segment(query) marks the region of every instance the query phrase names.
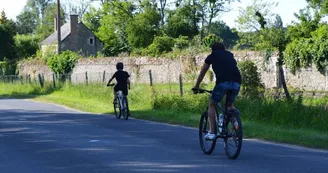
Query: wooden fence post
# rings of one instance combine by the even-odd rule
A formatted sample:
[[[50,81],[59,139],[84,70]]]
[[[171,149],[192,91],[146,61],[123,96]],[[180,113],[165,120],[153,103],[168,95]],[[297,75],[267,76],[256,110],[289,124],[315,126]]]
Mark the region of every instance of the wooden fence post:
[[[38,74],[39,82],[42,89],[44,85],[43,84],[42,78],[41,74]]]
[[[52,77],[53,83],[53,87],[56,88],[56,82],[55,73],[53,73]]]
[[[149,76],[150,82],[150,86],[153,86],[153,83],[152,72],[153,71],[149,70]]]
[[[180,91],[180,96],[183,96],[183,83],[182,76],[180,73],[179,77]]]
[[[28,82],[30,85],[31,81],[31,76],[32,75],[28,74]]]
[[[102,82],[104,83],[105,82],[105,78],[106,72],[104,70],[103,74],[103,78]]]
[[[88,74],[86,70],[85,75],[85,79],[87,86],[88,84]]]

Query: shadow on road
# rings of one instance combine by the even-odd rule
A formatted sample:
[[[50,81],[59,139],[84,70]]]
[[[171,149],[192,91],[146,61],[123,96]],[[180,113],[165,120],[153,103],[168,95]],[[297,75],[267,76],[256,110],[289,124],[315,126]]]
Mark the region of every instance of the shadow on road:
[[[31,170],[30,172],[192,172],[226,172],[324,172],[318,168],[323,168],[328,161],[328,153],[313,152],[292,148],[287,148],[279,146],[251,141],[245,141],[240,159],[234,161],[228,160],[224,153],[223,144],[219,141],[213,155],[204,155],[200,150],[197,130],[188,128],[166,125],[158,123],[133,119],[125,120],[119,120],[112,116],[98,115],[79,113],[55,107],[43,108],[20,109],[18,104],[16,109],[0,109],[0,161],[0,169],[10,172],[20,172],[24,169]],[[288,170],[284,165],[288,162]],[[307,167],[306,171],[302,165]]]

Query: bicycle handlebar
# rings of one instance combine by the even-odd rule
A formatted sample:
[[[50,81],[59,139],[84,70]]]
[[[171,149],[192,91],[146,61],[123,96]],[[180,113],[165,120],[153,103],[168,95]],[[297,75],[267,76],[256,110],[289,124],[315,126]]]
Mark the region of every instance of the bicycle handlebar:
[[[192,88],[193,93],[196,94],[201,93],[205,93],[206,92],[211,94],[212,92],[212,90],[208,90],[199,88]]]

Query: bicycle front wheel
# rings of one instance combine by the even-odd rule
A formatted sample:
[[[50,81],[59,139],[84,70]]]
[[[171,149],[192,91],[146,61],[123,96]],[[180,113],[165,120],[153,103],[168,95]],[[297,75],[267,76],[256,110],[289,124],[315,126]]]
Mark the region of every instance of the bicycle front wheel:
[[[204,153],[209,155],[210,154],[214,151],[216,144],[216,140],[207,140],[206,141],[205,136],[210,130],[210,124],[208,120],[208,116],[207,111],[203,113],[200,119],[199,128],[199,136],[200,144],[201,148]],[[215,133],[217,130],[216,125],[215,127]]]
[[[224,146],[226,155],[230,158],[228,159],[234,159],[238,158],[239,155],[241,150],[243,137],[242,124],[240,117],[237,115],[229,115],[227,121],[224,126],[225,132],[226,132],[226,136],[224,138]]]
[[[113,103],[114,108],[114,112],[117,119],[120,119],[121,115],[120,111],[119,100],[117,99],[115,103]]]
[[[122,105],[121,114],[122,114],[124,119],[127,120],[128,120],[128,107],[127,98],[125,97],[123,97],[122,101]]]

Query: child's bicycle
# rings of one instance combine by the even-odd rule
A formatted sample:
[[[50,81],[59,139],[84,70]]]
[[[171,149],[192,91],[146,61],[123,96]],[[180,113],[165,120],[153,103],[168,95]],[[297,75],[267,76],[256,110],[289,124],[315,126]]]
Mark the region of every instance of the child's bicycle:
[[[120,119],[122,115],[123,117],[123,119],[128,120],[129,114],[128,106],[128,102],[127,98],[123,93],[122,91],[117,91],[116,94],[116,99],[113,104],[114,108],[114,112],[117,119]],[[110,84],[111,87],[115,85],[116,84]]]
[[[226,95],[225,108],[223,109],[219,102],[217,105],[216,110],[217,121],[216,119],[215,133],[216,137],[214,140],[207,140],[204,136],[208,133],[209,129],[209,124],[207,110],[203,113],[200,120],[199,129],[199,138],[202,151],[206,154],[211,154],[215,147],[217,138],[222,138],[224,141],[224,146],[226,155],[231,159],[236,159],[239,155],[241,150],[243,137],[242,124],[239,114],[239,111],[227,111],[227,102],[230,95],[236,91],[232,90],[226,90],[225,93]],[[200,93],[212,93],[212,91],[201,89],[193,89],[195,94]],[[222,114],[218,114],[218,107],[219,109]]]

